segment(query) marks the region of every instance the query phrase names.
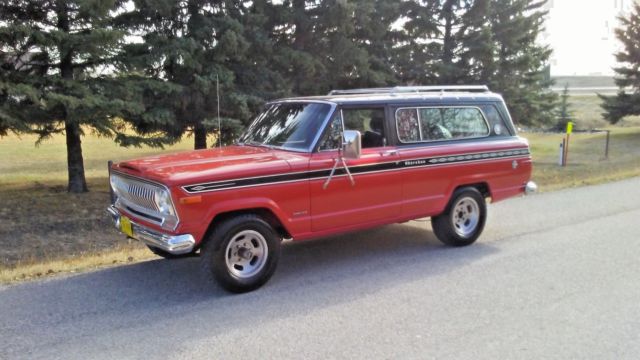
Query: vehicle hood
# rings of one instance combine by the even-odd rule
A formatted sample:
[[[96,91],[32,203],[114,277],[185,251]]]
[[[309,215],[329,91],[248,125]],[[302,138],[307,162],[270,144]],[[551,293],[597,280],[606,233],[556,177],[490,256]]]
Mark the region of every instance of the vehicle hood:
[[[203,182],[225,180],[274,174],[289,172],[291,168],[290,162],[292,158],[301,157],[289,152],[279,151],[261,147],[245,146],[230,146],[221,148],[191,151],[146,157],[122,162],[114,165],[113,169],[130,175],[160,182],[168,186],[179,185],[185,185]]]

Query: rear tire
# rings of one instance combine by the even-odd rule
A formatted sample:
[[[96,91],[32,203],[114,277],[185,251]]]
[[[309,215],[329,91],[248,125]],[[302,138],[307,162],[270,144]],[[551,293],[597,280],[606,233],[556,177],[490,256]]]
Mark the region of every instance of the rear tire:
[[[276,232],[268,223],[258,216],[250,214],[248,215],[241,215],[225,220],[217,226],[206,239],[201,251],[201,267],[206,276],[213,279],[225,289],[231,292],[240,293],[251,291],[258,288],[268,281],[275,271],[280,255],[281,239]]]
[[[454,193],[447,207],[443,213],[432,218],[432,227],[437,238],[445,244],[456,247],[469,245],[476,241],[482,232],[486,221],[486,203],[484,198],[480,192],[475,188],[471,187],[466,187],[458,190]]]

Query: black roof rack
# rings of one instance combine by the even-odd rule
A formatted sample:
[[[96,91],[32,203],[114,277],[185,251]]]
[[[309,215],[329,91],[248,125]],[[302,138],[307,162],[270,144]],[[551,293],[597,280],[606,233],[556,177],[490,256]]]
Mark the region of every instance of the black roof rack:
[[[400,86],[384,88],[369,88],[340,90],[331,90],[328,95],[351,95],[374,94],[387,94],[410,93],[435,92],[490,92],[489,88],[485,85],[447,85],[445,86]]]

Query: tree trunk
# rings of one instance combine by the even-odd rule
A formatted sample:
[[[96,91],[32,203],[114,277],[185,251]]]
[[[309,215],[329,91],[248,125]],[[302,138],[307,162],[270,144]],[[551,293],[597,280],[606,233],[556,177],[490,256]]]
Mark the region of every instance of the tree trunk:
[[[198,119],[198,114],[191,113],[187,115],[195,123],[193,131],[194,133],[194,149],[207,149],[207,132],[202,123],[202,119]],[[200,15],[199,14],[200,7],[197,1],[189,0],[187,3],[187,8],[189,15],[189,19],[187,24],[189,37],[196,37],[195,33],[198,31],[198,27]],[[191,95],[191,99],[190,103],[193,104],[197,108],[202,105],[203,100],[199,93],[196,92]]]
[[[295,26],[294,39],[292,46],[294,50],[302,52],[308,52],[309,42],[312,35],[312,22],[306,8],[306,0],[293,0],[292,4],[293,8],[293,22]],[[308,75],[299,69],[295,69],[293,92],[298,95],[306,94],[304,87],[306,82],[310,81],[304,76]]]
[[[452,34],[454,11],[453,9],[455,0],[447,0],[443,6],[442,15],[445,21],[442,62],[444,66],[444,74],[441,74],[443,83],[453,83],[453,76],[452,69],[455,41]]]
[[[194,127],[194,149],[198,150],[199,149],[203,149],[207,148],[207,133],[205,127],[200,123]]]
[[[81,144],[81,139],[80,128],[78,124],[67,120],[65,123],[66,143],[67,153],[68,175],[68,192],[73,193],[80,193],[87,192],[88,190],[85,177]]]
[[[63,111],[65,126],[67,157],[68,173],[68,192],[73,193],[79,193],[88,192],[85,176],[82,153],[80,127],[78,123],[70,119],[66,107]],[[59,65],[61,77],[66,80],[73,80],[73,55],[71,49],[61,44],[58,49],[60,53],[60,65]],[[57,28],[68,34],[70,30],[69,18],[67,5],[65,1],[58,1],[57,6],[57,15],[58,19]]]

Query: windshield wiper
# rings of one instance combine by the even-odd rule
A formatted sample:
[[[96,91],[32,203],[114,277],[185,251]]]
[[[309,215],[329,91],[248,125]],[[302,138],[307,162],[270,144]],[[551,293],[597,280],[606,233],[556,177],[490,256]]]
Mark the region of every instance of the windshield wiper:
[[[265,147],[269,149],[271,149],[275,148],[275,146],[262,143],[255,141],[251,140],[244,143],[244,144],[257,147]]]

